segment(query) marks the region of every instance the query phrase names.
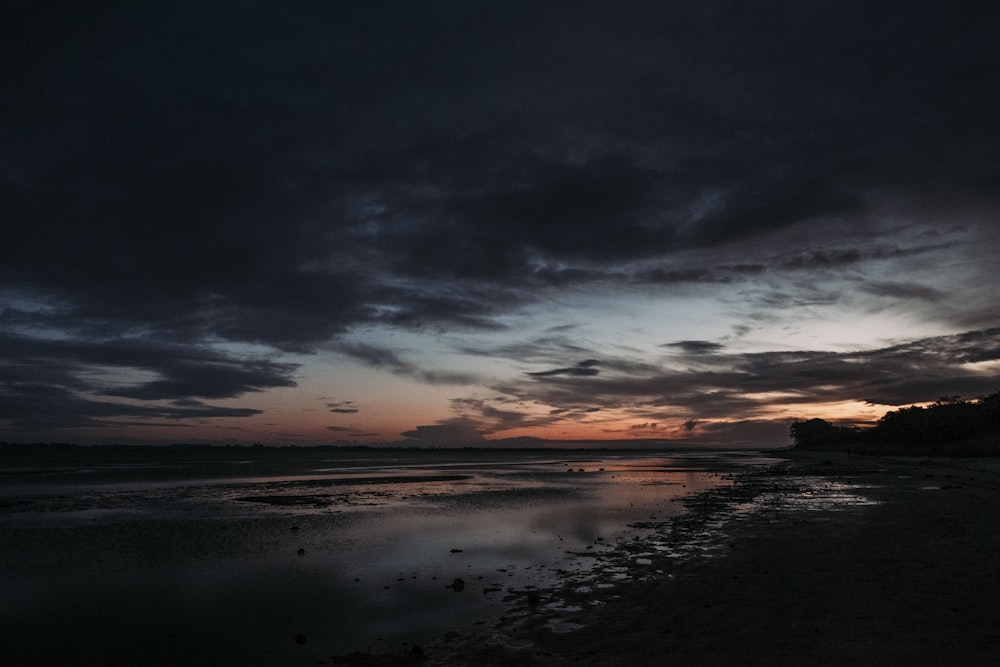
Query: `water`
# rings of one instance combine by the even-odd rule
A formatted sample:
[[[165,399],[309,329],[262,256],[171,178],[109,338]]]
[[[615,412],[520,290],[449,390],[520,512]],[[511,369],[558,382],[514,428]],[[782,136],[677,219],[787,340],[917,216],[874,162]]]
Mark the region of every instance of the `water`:
[[[424,643],[450,629],[487,629],[509,606],[510,597],[586,574],[596,560],[580,556],[611,549],[636,535],[630,523],[666,519],[684,510],[679,498],[730,483],[723,473],[770,460],[747,453],[655,453],[476,451],[193,449],[68,450],[46,453],[44,461],[22,456],[2,463],[0,477],[0,643],[17,664],[50,664],[58,660],[74,665],[218,663],[304,665],[352,651],[380,651]]]

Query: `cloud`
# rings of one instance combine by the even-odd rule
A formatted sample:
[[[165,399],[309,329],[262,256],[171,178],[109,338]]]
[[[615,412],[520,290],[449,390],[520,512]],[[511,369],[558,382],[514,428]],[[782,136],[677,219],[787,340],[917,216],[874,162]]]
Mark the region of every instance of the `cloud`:
[[[261,391],[273,387],[293,387],[296,383],[289,378],[293,365],[262,361],[242,361],[227,359],[179,361],[168,365],[163,365],[151,368],[163,378],[161,379],[127,387],[104,389],[99,393],[109,396],[117,396],[145,400],[159,400],[168,398],[194,396],[208,398],[235,398],[249,392]]]
[[[354,407],[354,401],[344,401],[340,402],[330,402],[326,404],[330,412],[340,414],[351,414],[359,412],[359,408]]]
[[[165,405],[134,405],[115,402],[91,400],[65,388],[37,383],[5,383],[0,401],[0,419],[28,433],[51,436],[57,429],[105,427],[111,425],[128,425],[143,421],[152,426],[151,420],[170,420],[166,424],[155,421],[155,425],[184,426],[184,421],[218,418],[244,418],[259,414],[261,410],[207,405],[196,402],[176,402]]]
[[[288,387],[296,385],[292,377],[298,367],[294,364],[234,356],[212,349],[142,339],[74,340],[52,340],[16,335],[0,335],[8,354],[0,360],[0,379],[16,380],[24,375],[26,368],[38,366],[51,369],[60,384],[90,389],[109,396],[121,396],[143,400],[157,400],[189,397],[216,398],[230,398],[274,387]],[[85,379],[99,369],[120,369],[123,377],[114,387],[101,388],[98,383]],[[139,369],[158,378],[147,382],[129,382],[128,370]]]
[[[523,161],[514,180],[503,176],[497,183],[490,178],[453,193],[450,205],[425,224],[414,228],[398,249],[397,269],[404,273],[476,280],[503,280],[517,283],[517,276],[531,277],[534,260],[599,260],[647,256],[662,248],[671,235],[638,223],[637,216],[654,183],[655,174],[638,166],[632,160],[603,157],[582,165],[539,159]],[[612,215],[619,222],[615,227],[605,224]]]
[[[596,366],[600,365],[600,361],[593,359],[590,359],[579,362],[571,367],[551,369],[546,371],[532,372],[526,374],[537,377],[545,377],[561,375],[566,375],[578,377],[589,377],[598,375],[600,371]]]
[[[23,4],[0,21],[0,52],[12,66],[0,93],[4,148],[0,179],[5,224],[0,253],[0,374],[8,407],[35,390],[84,419],[177,399],[231,399],[296,384],[302,355],[336,350],[374,369],[433,385],[483,384],[474,373],[436,368],[412,355],[363,342],[365,331],[516,333],[511,322],[532,310],[598,293],[723,294],[763,321],[777,313],[900,299],[922,318],[974,330],[996,325],[995,300],[985,287],[994,276],[1000,163],[989,138],[1000,133],[999,9],[987,3],[957,11],[947,3],[895,4],[804,2],[778,8],[709,0],[697,3],[608,3],[570,12],[529,2],[508,2],[502,11],[459,4],[249,5],[238,10],[209,4],[88,7],[53,14]],[[618,355],[557,328],[521,347],[520,364],[540,364],[520,391],[575,414],[585,406],[583,383],[605,403],[678,404],[708,412],[754,406],[744,387],[778,387],[768,363],[785,371],[802,399],[846,394],[848,385],[877,401],[894,401],[952,384],[970,390],[986,382],[981,374],[915,357],[920,379],[881,356],[746,357],[706,341],[679,341],[667,350],[721,363],[713,370],[667,373],[656,360]],[[463,341],[464,353],[515,358],[517,343]],[[861,363],[873,371],[871,386],[848,379]],[[829,389],[808,377],[833,377]]]
[[[910,283],[886,282],[871,282],[863,286],[862,290],[877,296],[899,299],[914,299],[935,302],[941,301],[947,297],[947,293],[932,287]]]
[[[635,431],[644,431],[648,430],[653,431],[657,430],[658,424],[654,422],[645,422],[638,424],[633,424],[629,426],[629,429]]]
[[[335,344],[334,349],[339,352],[359,361],[372,368],[387,370],[396,375],[408,377],[427,384],[440,385],[457,384],[461,385],[474,384],[478,381],[477,377],[471,374],[458,372],[427,370],[419,367],[402,359],[393,351],[387,348],[372,345],[365,343],[344,343]]]
[[[404,437],[425,446],[444,447],[452,447],[473,446],[487,444],[484,437],[485,432],[478,423],[459,418],[432,425],[418,426],[414,429],[400,434]]]
[[[668,343],[661,345],[664,347],[676,348],[688,355],[714,354],[720,351],[725,347],[722,344],[709,341],[688,340],[686,341],[679,341],[672,343]]]
[[[889,408],[932,400],[945,395],[980,396],[1000,390],[1000,329],[984,329],[960,334],[919,339],[887,347],[846,352],[824,351],[779,351],[726,354],[695,340],[667,345],[696,363],[681,367],[634,363],[621,359],[601,363],[606,369],[599,377],[580,377],[573,374],[535,374],[530,382],[508,383],[494,387],[510,400],[547,408],[531,419],[533,425],[561,423],[582,417],[580,405],[607,410],[623,410],[645,420],[632,428],[647,429],[657,421],[683,419],[684,431],[703,433],[719,420],[766,421],[776,405],[790,407],[863,400]],[[467,418],[474,418],[475,404],[467,403]]]
[[[814,271],[818,269],[838,269],[855,265],[865,262],[910,258],[932,253],[953,247],[953,243],[919,244],[911,246],[894,245],[881,242],[847,247],[838,244],[823,248],[807,248],[773,259],[770,264],[779,269],[791,271]],[[855,240],[856,245],[867,239],[863,234]]]
[[[547,333],[526,342],[514,342],[501,345],[492,344],[483,346],[475,346],[467,344],[462,344],[457,348],[461,353],[477,356],[495,357],[533,363],[551,363],[552,358],[567,358],[566,363],[570,363],[569,358],[593,354],[597,351],[591,346],[585,345],[583,341],[557,332],[553,334]]]
[[[894,10],[851,7],[816,31],[818,45],[846,39],[882,67],[884,75],[829,67],[829,52],[800,41],[802,27],[817,28],[809,12],[783,12],[783,28],[744,12],[717,11],[706,9],[639,7],[591,10],[571,19],[521,5],[509,7],[509,20],[483,22],[449,8],[383,11],[282,11],[259,6],[241,13],[241,30],[212,30],[228,22],[224,11],[192,7],[175,16],[156,8],[133,8],[117,19],[98,11],[39,23],[25,14],[8,29],[58,37],[50,55],[20,53],[18,82],[8,93],[25,112],[8,119],[14,141],[10,155],[22,176],[4,181],[11,225],[2,264],[4,283],[41,290],[47,302],[70,304],[66,316],[119,331],[150,326],[177,341],[218,337],[304,353],[359,324],[496,328],[498,315],[534,299],[528,286],[578,284],[611,278],[649,283],[730,283],[767,270],[831,268],[879,255],[879,249],[815,248],[758,262],[634,270],[632,263],[722,246],[823,218],[857,213],[864,188],[969,180],[970,172],[996,178],[996,168],[978,139],[997,126],[988,89],[971,98],[969,77],[998,59],[984,22],[944,26],[915,11],[892,59],[864,40],[900,22]],[[914,35],[935,33],[951,29],[966,47],[935,59]],[[559,43],[570,61],[594,65],[587,79],[538,49],[542,43]],[[42,97],[29,82],[44,74],[50,82],[91,81],[83,90],[62,88]],[[69,113],[86,125],[70,138],[50,121]],[[926,66],[921,85],[909,87],[909,58]],[[629,28],[614,40],[601,28],[609,21]],[[540,41],[509,40],[512,24]],[[358,38],[376,25],[387,42]],[[607,60],[595,58],[591,40],[602,42]],[[130,122],[118,123],[115,109],[131,108]],[[91,32],[84,36],[72,26],[83,17]],[[788,81],[809,81],[789,96]],[[692,36],[708,34],[711,51]],[[796,57],[769,57],[787,47]]]
[[[929,69],[926,85],[942,87],[930,100],[903,86],[873,106],[865,70],[849,76],[822,63],[829,54],[796,40],[796,26],[813,24],[807,15],[787,16],[788,31],[768,29],[768,49],[748,36],[759,20],[740,23],[724,12],[711,19],[719,60],[693,55],[689,36],[706,30],[700,12],[679,8],[614,10],[637,18],[626,37],[609,45],[616,72],[599,66],[585,92],[551,83],[574,75],[526,44],[508,42],[504,22],[488,27],[440,8],[415,15],[395,7],[413,26],[362,9],[345,16],[281,14],[262,7],[245,12],[242,31],[212,32],[225,14],[192,8],[186,20],[135,7],[123,23],[97,12],[86,18],[94,33],[85,39],[59,19],[47,27],[78,55],[74,62],[39,56],[21,59],[21,85],[10,94],[37,113],[17,118],[21,137],[11,159],[31,166],[37,180],[8,183],[19,252],[6,257],[9,277],[71,296],[90,317],[117,322],[129,303],[143,306],[127,318],[302,351],[378,314],[372,307],[384,299],[399,309],[393,321],[421,324],[435,317],[489,327],[491,309],[461,294],[475,281],[523,281],[536,260],[583,262],[557,275],[587,280],[596,264],[654,258],[681,248],[715,246],[806,220],[858,210],[851,180],[889,173],[925,182],[912,166],[910,144],[970,156],[971,127],[994,126],[988,106],[946,92],[961,87],[963,63],[983,67],[997,56],[980,30],[961,28],[965,50]],[[61,145],[41,119],[58,114],[53,100],[30,93],[30,76],[54,69],[70,81],[73,75],[98,83],[77,102],[95,109],[86,132]],[[585,42],[567,42],[534,11],[511,7],[522,29],[556,39],[581,61],[595,61]],[[918,106],[928,117],[965,111],[963,124],[891,125],[898,136],[882,139],[881,125]],[[760,55],[793,44],[803,61],[817,68],[798,98],[787,98],[782,86],[809,71],[797,58],[770,61]],[[612,18],[597,10],[562,27],[596,37],[595,26]],[[648,280],[720,280],[696,267],[680,273],[648,273]],[[397,44],[388,51],[357,37],[376,22]],[[421,113],[405,114],[386,90],[416,94],[424,105]],[[851,260],[817,253],[788,260],[787,268]],[[854,8],[818,34],[852,35]],[[901,67],[903,54],[926,63],[926,53],[908,40],[887,68]],[[866,10],[864,25],[896,25],[893,12]],[[435,276],[465,281],[449,298],[440,298]],[[491,95],[520,100],[489,115],[480,112]],[[954,163],[919,162],[938,177],[949,175]],[[133,122],[115,124],[113,111],[128,102]],[[42,282],[25,268],[40,264],[56,269]],[[574,157],[570,141],[604,141]],[[151,301],[134,298],[151,287],[167,298]],[[839,105],[823,105],[831,85],[840,92]],[[931,22],[912,16],[907,24],[917,34]],[[817,115],[808,132],[798,129],[805,112]],[[726,64],[734,58],[746,65],[738,78]],[[133,71],[158,71],[157,86]],[[82,268],[78,254],[89,256],[98,272]],[[184,36],[185,51],[161,48]],[[481,43],[505,47],[485,57]],[[591,127],[592,118],[606,118],[602,133]],[[514,69],[497,68],[493,58],[509,60]],[[105,51],[88,48],[87,39],[100,40]],[[74,278],[83,279],[86,289],[70,290]],[[391,274],[420,284],[382,280]]]
[[[85,340],[44,339],[12,334],[0,334],[0,342],[6,353],[0,358],[0,418],[14,425],[34,428],[108,425],[122,419],[148,420],[165,418],[169,420],[247,417],[258,414],[261,410],[207,405],[195,398],[233,398],[275,387],[293,387],[297,365],[234,356],[210,349],[139,339]],[[140,404],[95,399],[102,396],[123,397],[144,402]]]

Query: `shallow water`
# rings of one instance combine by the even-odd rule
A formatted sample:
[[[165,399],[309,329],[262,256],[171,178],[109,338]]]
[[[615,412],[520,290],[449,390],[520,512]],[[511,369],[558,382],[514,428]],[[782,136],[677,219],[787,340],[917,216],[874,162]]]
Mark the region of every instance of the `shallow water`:
[[[683,511],[680,498],[730,483],[723,474],[772,460],[747,453],[616,454],[607,452],[415,451],[388,450],[303,453],[227,449],[221,452],[130,452],[121,457],[75,455],[67,460],[4,463],[0,472],[0,643],[23,664],[174,664],[216,661],[246,664],[316,664],[319,659],[356,650],[387,650],[425,642],[447,630],[485,628],[503,614],[513,596],[587,574],[596,561],[588,557],[636,536],[635,522],[666,519]]]

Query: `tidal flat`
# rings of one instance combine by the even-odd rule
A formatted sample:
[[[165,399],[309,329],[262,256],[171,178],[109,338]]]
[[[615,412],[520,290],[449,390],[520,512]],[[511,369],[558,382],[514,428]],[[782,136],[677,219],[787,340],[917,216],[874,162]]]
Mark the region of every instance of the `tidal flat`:
[[[562,606],[528,608],[504,618],[487,640],[456,632],[431,648],[429,665],[554,665],[631,666],[640,664],[689,665],[993,665],[1000,659],[1000,529],[1000,458],[934,459],[902,456],[874,457],[833,453],[792,451],[777,465],[753,468],[736,475],[733,484],[689,498],[690,511],[667,522],[660,532],[681,543],[694,539],[704,547],[679,558],[652,556],[650,576],[630,578],[607,590],[579,593],[563,586],[548,593]],[[375,658],[354,664],[401,664]],[[571,617],[572,629],[558,623]]]
[[[21,665],[318,665],[462,665],[995,664],[1000,655],[1000,537],[1000,460],[862,456],[819,452],[369,451],[317,452],[231,450],[76,453],[39,462],[7,457],[0,469],[0,639],[5,663]]]
[[[31,456],[20,448],[0,465],[0,632],[5,654],[18,665],[200,664],[311,665],[354,654],[403,655],[455,632],[487,641],[496,626],[522,605],[559,608],[550,591],[571,585],[576,592],[607,589],[646,573],[655,556],[679,557],[702,544],[656,538],[658,527],[689,511],[686,503],[699,494],[730,486],[738,471],[773,465],[778,459],[752,452],[642,452],[457,450],[325,450],[237,448],[72,448]],[[576,627],[569,617],[549,625],[558,632]]]

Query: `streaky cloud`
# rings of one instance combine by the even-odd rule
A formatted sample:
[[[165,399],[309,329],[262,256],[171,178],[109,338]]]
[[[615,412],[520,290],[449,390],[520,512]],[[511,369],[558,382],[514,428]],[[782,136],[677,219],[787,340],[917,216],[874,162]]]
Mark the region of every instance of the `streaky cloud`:
[[[427,384],[436,385],[447,385],[451,384],[466,385],[478,383],[478,378],[471,374],[459,372],[430,370],[424,369],[402,359],[393,350],[365,343],[352,343],[342,342],[335,345],[333,349],[359,361],[372,368],[383,369],[396,375],[408,377]]]

